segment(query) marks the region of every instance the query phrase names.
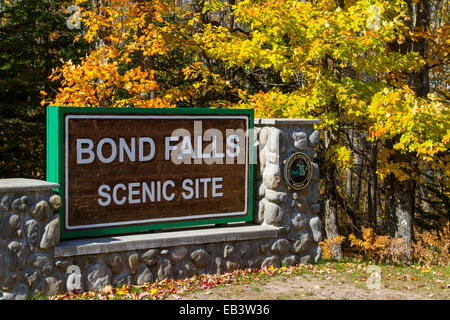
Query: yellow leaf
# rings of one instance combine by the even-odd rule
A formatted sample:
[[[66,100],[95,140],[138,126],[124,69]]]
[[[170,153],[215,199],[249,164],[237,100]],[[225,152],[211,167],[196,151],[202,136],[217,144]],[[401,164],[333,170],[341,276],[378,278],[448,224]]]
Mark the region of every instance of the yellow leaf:
[[[116,293],[120,295],[124,295],[128,293],[128,286],[124,285],[123,285],[121,289],[117,290]]]

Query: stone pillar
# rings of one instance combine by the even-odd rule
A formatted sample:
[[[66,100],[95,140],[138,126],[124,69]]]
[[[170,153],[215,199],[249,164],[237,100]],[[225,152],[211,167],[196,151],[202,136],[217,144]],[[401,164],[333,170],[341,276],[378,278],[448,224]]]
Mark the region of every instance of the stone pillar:
[[[59,188],[58,184],[37,180],[16,178],[18,179],[0,179],[0,300],[23,299],[30,295],[39,294],[52,294],[60,292],[64,289],[64,282],[54,276],[57,272],[53,262],[53,248],[59,241],[59,215],[55,212],[61,207],[61,200],[58,195],[54,195],[52,189]]]
[[[321,249],[317,242],[322,241],[321,222],[317,215],[320,211],[319,196],[319,167],[314,161],[318,153],[314,149],[319,143],[319,132],[312,127],[319,120],[295,119],[256,119],[254,139],[256,153],[258,158],[255,170],[255,222],[264,225],[271,225],[279,227],[279,233],[280,239],[287,239],[290,253],[294,255],[291,259],[301,263],[318,262],[321,257]],[[305,153],[311,159],[313,172],[310,185],[301,191],[290,190],[283,176],[283,171],[287,158],[292,154],[299,151]]]

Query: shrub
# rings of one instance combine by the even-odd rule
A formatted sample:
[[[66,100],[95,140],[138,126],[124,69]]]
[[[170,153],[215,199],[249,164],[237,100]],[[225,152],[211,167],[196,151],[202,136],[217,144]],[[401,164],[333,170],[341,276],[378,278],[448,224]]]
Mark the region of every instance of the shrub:
[[[336,237],[324,239],[323,241],[319,242],[320,247],[321,245],[322,251],[322,257],[325,259],[329,259],[333,257],[333,253],[335,252],[336,246],[340,245],[345,240],[345,236],[336,236]]]
[[[415,226],[414,231],[415,241],[413,244],[413,259],[420,264],[427,265],[437,265],[444,266],[449,265],[450,261],[449,255],[450,241],[450,221],[443,226],[442,231],[436,230],[426,231],[420,232]]]

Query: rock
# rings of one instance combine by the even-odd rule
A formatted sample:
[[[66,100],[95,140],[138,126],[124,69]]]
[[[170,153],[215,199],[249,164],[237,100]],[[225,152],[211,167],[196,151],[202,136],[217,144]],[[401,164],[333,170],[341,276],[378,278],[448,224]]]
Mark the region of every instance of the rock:
[[[64,283],[63,281],[58,279],[55,277],[49,277],[45,278],[47,289],[47,294],[49,295],[53,295],[61,293],[64,289]]]
[[[258,127],[255,127],[253,131],[253,140],[254,146],[257,146],[259,143],[259,131],[262,129]]]
[[[28,210],[29,206],[29,200],[27,196],[22,196],[22,197],[13,201],[12,208],[15,211],[20,213],[24,213]]]
[[[294,139],[294,144],[295,148],[301,151],[304,151],[307,147],[307,136],[305,132],[294,132],[292,135],[293,141]]]
[[[133,253],[128,256],[128,265],[130,274],[134,275],[135,274],[138,272],[139,262],[139,256],[137,253]]]
[[[125,272],[123,273],[117,274],[113,277],[112,284],[115,287],[121,287],[124,285],[128,286],[133,284],[133,279],[131,275]]]
[[[320,172],[318,164],[314,162],[311,162],[312,169],[311,182],[316,182],[318,181],[320,176]]]
[[[39,279],[39,274],[37,270],[26,270],[24,273],[24,277],[26,281],[26,284],[31,288],[35,286]]]
[[[218,250],[220,250],[213,244],[207,244],[205,247],[206,251],[210,254],[212,254],[216,252]]]
[[[15,213],[4,216],[0,225],[0,233],[3,239],[8,239],[12,238],[16,231],[20,226],[21,222],[20,216],[16,214],[13,214]]]
[[[162,258],[158,260],[158,261],[156,269],[157,271],[157,277],[160,281],[166,278],[173,278],[173,269],[172,264],[170,260],[166,258]]]
[[[0,203],[0,213],[2,213],[10,210],[11,206],[10,207],[11,197],[10,195],[4,195]]]
[[[7,270],[7,256],[4,252],[0,251],[0,280],[6,276]]]
[[[310,219],[309,224],[310,225],[313,236],[313,238],[315,242],[319,242],[322,241],[321,222],[320,218],[317,216],[315,216]]]
[[[88,291],[95,291],[101,289],[107,285],[111,284],[111,271],[102,263],[100,262],[95,264],[88,267],[85,273],[85,286]]]
[[[261,257],[258,248],[258,246],[254,245],[249,251],[245,258],[246,264],[248,266],[251,268],[259,268],[260,264],[260,261]]]
[[[9,267],[12,270],[17,270],[22,269],[24,265],[27,252],[27,247],[25,243],[21,241],[12,241],[6,246],[8,247]]]
[[[17,272],[11,272],[9,273],[8,273],[5,279],[2,284],[1,289],[4,291],[12,291],[18,282],[19,280],[19,276]]]
[[[45,279],[46,278],[40,277],[36,286],[33,288],[32,293],[35,296],[40,296],[46,294],[47,290],[47,283]]]
[[[4,292],[3,295],[0,291],[0,300],[26,300],[28,296],[28,290],[25,284],[21,283],[20,283],[10,292]]]
[[[24,230],[25,228],[25,235],[28,242],[28,244],[30,248],[33,252],[37,250],[38,249],[39,233],[39,223],[34,219],[30,219],[25,222]]]
[[[317,151],[313,149],[309,148],[304,151],[304,153],[311,159],[309,160],[313,160],[317,158]]]
[[[42,274],[46,275],[50,275],[52,271],[52,265],[51,260],[49,255],[41,253],[34,253],[28,257],[28,264],[39,270]]]
[[[280,262],[279,257],[275,255],[272,255],[265,258],[264,259],[261,265],[261,268],[272,266],[276,268],[280,267]]]
[[[295,208],[296,204],[297,206],[297,201],[292,199],[292,200],[288,202],[289,207],[294,208]]]
[[[291,229],[289,226],[280,226],[278,229],[278,236],[283,237],[287,236],[290,233]]]
[[[296,236],[296,241],[292,244],[291,249],[294,254],[301,254],[306,252],[310,249],[312,244],[313,244],[312,240],[308,232],[306,231],[300,231]]]
[[[49,204],[44,200],[40,201],[40,203],[39,201],[33,209],[31,214],[34,218],[40,222],[43,222],[49,219],[52,213]]]
[[[210,264],[211,260],[211,258],[209,254],[203,249],[197,249],[190,254],[190,257],[196,266],[200,268],[206,267]]]
[[[53,247],[60,242],[60,226],[59,215],[55,213],[53,220],[48,223],[47,224],[44,229],[44,233],[41,239],[40,246],[40,248],[44,249],[48,249]]]
[[[292,216],[291,222],[292,226],[293,229],[299,231],[299,230],[303,230],[306,226],[307,224],[307,220],[306,215],[301,213],[302,212],[294,212]]]
[[[233,245],[229,244],[225,244],[224,246],[223,253],[223,258],[226,259],[232,257],[235,252],[235,249]]]
[[[312,254],[314,263],[319,263],[322,257],[322,249],[320,245],[316,244],[312,251]]]
[[[182,279],[189,278],[197,274],[197,271],[195,266],[190,262],[186,260],[183,260],[183,261],[179,263],[175,269],[174,274],[174,276],[178,279]]]
[[[50,197],[49,202],[52,208],[56,211],[60,209],[62,205],[61,197],[58,195],[54,195]]]
[[[309,188],[308,198],[307,202],[309,203],[307,204],[313,204],[318,203],[320,194],[319,186],[318,183],[312,183]]]
[[[259,182],[258,195],[261,199],[262,198],[265,196],[266,190],[266,189],[263,183]]]
[[[285,202],[287,198],[287,193],[285,192],[279,192],[268,189],[265,196],[268,201],[273,202],[279,204]]]
[[[319,214],[320,212],[320,204],[316,203],[317,204],[313,204],[309,205],[309,206],[311,213],[315,214]]]
[[[170,255],[171,259],[173,265],[176,265],[184,259],[188,251],[186,247],[184,246],[177,246],[179,247],[175,247],[170,251]]]
[[[262,127],[259,133],[259,141],[262,146],[265,146],[267,142],[268,136],[268,129],[266,127]]]
[[[265,255],[269,253],[270,251],[270,242],[268,240],[264,240],[259,243],[259,251],[261,255]]]
[[[149,283],[153,281],[153,275],[151,271],[146,265],[141,263],[138,268],[136,279],[136,281],[138,285],[142,285],[146,283]]]
[[[225,263],[225,268],[226,272],[233,272],[235,270],[241,269],[242,267],[242,265],[240,261],[238,260],[227,260]]]
[[[265,206],[264,213],[264,222],[269,225],[279,226],[281,224],[283,217],[283,213],[281,207],[273,203],[269,202],[267,202]]]
[[[215,256],[212,260],[212,262],[209,268],[209,273],[212,274],[222,274],[225,267],[225,264],[223,258],[220,256]]]
[[[274,190],[278,188],[281,182],[281,174],[280,167],[277,165],[269,163],[266,166],[263,173],[263,182],[266,188]]]
[[[110,267],[113,274],[118,274],[122,272],[125,268],[125,263],[120,254],[116,253],[111,255],[106,259],[106,264]]]
[[[159,253],[157,249],[150,249],[141,255],[140,258],[141,261],[148,266],[151,266],[157,263],[159,255]]]
[[[258,200],[257,205],[258,211],[254,218],[256,223],[259,224],[261,224],[264,220],[264,212],[266,200],[264,199],[263,199],[259,201]]]
[[[263,172],[265,168],[266,164],[266,148],[264,148],[259,151],[259,168],[260,172]]]
[[[56,269],[60,271],[64,272],[66,271],[69,264],[67,259],[63,259],[59,260],[56,260],[54,264],[55,268]]]
[[[311,261],[311,257],[308,253],[307,255],[304,255],[299,258],[299,263],[302,264],[309,264]]]
[[[266,150],[266,164],[273,164],[278,166],[280,163],[280,158],[279,154],[273,153],[275,152],[271,152],[268,150]]]
[[[268,131],[268,143],[269,151],[278,155],[280,154],[280,149],[282,142],[281,140],[282,136],[282,132],[278,128],[270,127]]]
[[[308,137],[308,144],[309,146],[314,148],[315,147],[319,144],[320,140],[320,134],[318,130],[314,130],[312,134]]]
[[[291,266],[296,264],[297,263],[297,259],[295,255],[291,254],[287,254],[289,255],[284,256],[281,261],[281,265],[284,266]]]
[[[247,253],[250,248],[250,244],[247,242],[237,242],[236,245],[239,251],[241,256],[243,256]]]
[[[297,200],[297,206],[301,213],[309,213],[309,207],[307,197],[303,196],[300,196]]]
[[[271,251],[275,254],[281,256],[285,254],[289,251],[290,246],[290,242],[286,239],[278,239],[273,243],[271,247]]]

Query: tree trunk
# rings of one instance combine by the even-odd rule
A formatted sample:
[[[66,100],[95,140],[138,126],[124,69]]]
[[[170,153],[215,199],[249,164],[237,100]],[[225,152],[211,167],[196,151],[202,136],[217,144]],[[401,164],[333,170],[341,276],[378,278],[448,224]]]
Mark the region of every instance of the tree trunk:
[[[386,227],[390,237],[402,237],[407,243],[406,255],[410,260],[412,252],[411,252],[413,237],[413,218],[415,206],[415,182],[411,179],[401,181],[392,173],[385,178],[385,191]],[[392,160],[397,162],[404,161],[410,161],[410,156],[401,155],[397,150],[393,156]],[[390,148],[392,150],[393,141],[388,141]],[[407,173],[411,176],[411,173]]]
[[[324,194],[325,222],[325,229],[327,238],[331,239],[331,238],[339,236],[338,228],[337,205],[338,205],[337,200],[335,174],[336,168],[335,164],[329,161],[325,161],[323,170],[325,191]],[[331,147],[336,141],[336,134],[329,130],[325,132],[325,148],[327,149]],[[343,254],[341,244],[335,246],[333,251],[332,256],[338,260],[343,258]]]
[[[346,195],[347,199],[351,200],[352,199],[352,195],[353,175],[353,169],[355,168],[350,167],[347,169],[346,184]],[[354,145],[353,130],[351,129],[349,129],[349,136],[350,144],[353,145]]]
[[[354,167],[355,169],[355,182],[354,201],[354,205],[355,211],[358,211],[360,207],[360,198],[362,183],[362,177],[363,169],[362,171],[363,158],[361,154],[360,155],[358,151],[354,153],[355,163]],[[355,140],[355,148],[357,151],[361,150],[360,145],[361,147],[361,141],[359,141],[363,138],[361,136],[357,136]]]
[[[424,31],[430,27],[430,14],[429,1],[425,0],[420,0],[418,1],[409,1],[408,6],[409,6],[410,14],[412,17],[412,28],[420,31]],[[417,95],[421,97],[425,97],[429,92],[430,87],[429,80],[429,71],[427,67],[425,67],[410,76],[410,80],[413,88]],[[411,41],[411,45],[412,51],[417,52],[423,57],[425,57],[425,52],[427,47],[427,43],[426,39],[422,37],[418,37],[415,41]]]

